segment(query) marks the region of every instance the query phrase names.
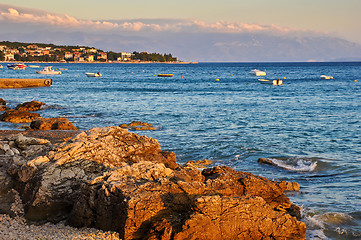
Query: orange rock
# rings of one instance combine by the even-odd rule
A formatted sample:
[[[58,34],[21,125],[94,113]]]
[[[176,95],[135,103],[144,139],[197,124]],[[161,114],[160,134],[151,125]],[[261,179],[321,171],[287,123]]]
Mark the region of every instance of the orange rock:
[[[1,115],[0,116],[0,121],[2,121],[14,123],[27,123],[31,122],[35,119],[41,116],[40,115],[39,113],[32,113],[27,111],[19,110],[7,110]]]

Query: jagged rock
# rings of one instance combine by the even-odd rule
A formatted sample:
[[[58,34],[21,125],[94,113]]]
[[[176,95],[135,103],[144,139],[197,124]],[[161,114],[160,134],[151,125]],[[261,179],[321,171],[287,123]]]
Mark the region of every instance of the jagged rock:
[[[204,159],[202,160],[193,161],[193,160],[187,162],[187,163],[192,164],[198,168],[206,168],[206,166],[210,165],[214,162],[212,160],[206,159]]]
[[[65,219],[71,210],[75,200],[79,197],[80,191],[80,185],[92,180],[112,168],[124,166],[123,164],[141,162],[147,160],[165,164],[166,166],[174,168],[178,166],[174,154],[161,151],[158,141],[144,136],[140,136],[118,127],[110,127],[108,128],[95,128],[77,135],[68,141],[62,144],[55,150],[50,152],[45,156],[40,156],[29,161],[18,170],[16,177],[18,181],[17,188],[25,201],[25,215],[28,219],[35,220],[44,220],[57,221],[61,219]]]
[[[11,110],[7,110],[2,114],[0,116],[0,121],[2,121],[14,123],[27,123],[31,122],[35,119],[41,116],[40,115],[39,113],[34,113],[26,111],[19,110],[15,110],[9,109]]]
[[[157,140],[144,136],[137,135],[119,127],[109,127],[105,128],[96,128],[80,133],[56,148],[49,148],[47,154],[28,157],[26,164],[12,164],[7,171],[13,178],[13,184],[24,202],[25,216],[28,220],[39,221],[54,221],[67,220],[69,224],[79,227],[95,227],[99,229],[117,231],[122,239],[286,239],[304,239],[306,227],[293,216],[298,216],[299,209],[283,194],[287,187],[286,182],[275,182],[249,173],[239,172],[224,166],[218,166],[200,171],[191,163],[179,166],[176,162],[174,153],[162,152]],[[9,147],[17,147],[16,140],[8,140]],[[21,154],[34,144],[29,146],[23,150],[19,148]]]
[[[154,163],[137,163],[130,166],[124,166],[119,169],[111,171],[91,182],[82,185],[82,194],[76,203],[68,222],[77,227],[85,226],[118,231],[123,239],[268,239],[303,239],[306,229],[305,224],[283,211],[278,211],[277,206],[288,202],[286,197],[282,198],[276,195],[277,203],[270,202],[271,197],[259,191],[255,192],[256,185],[247,185],[239,190],[242,183],[237,182],[234,175],[238,175],[238,181],[247,181],[254,178],[253,182],[264,181],[262,190],[268,192],[275,192],[275,189],[282,191],[277,183],[246,173],[237,172],[225,167],[215,167],[212,174],[223,173],[217,176],[213,176],[193,181],[182,181],[179,177],[175,178],[179,169],[174,170],[168,169]],[[194,171],[200,171],[187,165],[185,168],[181,167],[183,174]],[[221,181],[223,188],[219,189],[209,182]],[[224,188],[228,188],[228,195],[224,195]]]
[[[33,120],[30,125],[30,128],[36,130],[78,130],[68,119],[64,118],[38,118],[34,120]]]
[[[30,101],[32,102],[27,102],[20,104],[17,105],[15,109],[15,110],[24,111],[37,111],[43,108],[44,105],[45,107],[45,103],[37,101]]]

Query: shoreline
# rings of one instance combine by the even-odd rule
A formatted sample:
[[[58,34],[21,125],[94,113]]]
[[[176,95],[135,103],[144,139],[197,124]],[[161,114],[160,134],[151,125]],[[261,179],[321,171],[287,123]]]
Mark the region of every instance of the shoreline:
[[[80,130],[1,130],[0,128],[0,140],[2,140],[11,135],[21,134],[27,137],[29,137],[45,139],[49,140],[52,144],[60,143],[65,141],[71,138],[75,135],[81,132]]]
[[[87,61],[81,62],[48,62],[34,61],[30,62],[26,61],[0,61],[0,63],[20,63],[18,62],[27,63],[47,63],[66,64],[78,64],[76,63],[85,64],[198,64],[198,62],[186,61],[188,62],[179,61],[181,62],[162,62],[144,61],[136,61],[124,62],[120,61],[102,62],[85,62]]]

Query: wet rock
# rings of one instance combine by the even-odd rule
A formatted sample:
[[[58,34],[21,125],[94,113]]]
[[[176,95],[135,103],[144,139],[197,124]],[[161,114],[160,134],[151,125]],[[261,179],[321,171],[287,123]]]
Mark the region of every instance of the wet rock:
[[[34,120],[33,120],[30,125],[30,128],[36,130],[78,130],[68,119],[64,118],[38,118]]]
[[[18,110],[7,110],[2,114],[0,116],[0,121],[2,121],[14,123],[29,123],[33,121],[35,119],[41,116],[40,115],[39,113],[34,113],[26,111]]]
[[[186,162],[189,164],[192,164],[198,168],[206,168],[207,166],[212,164],[213,162],[212,160],[206,159],[202,159],[204,160],[190,161]]]
[[[122,128],[134,130],[156,130],[156,129],[152,124],[139,121],[134,121],[129,124],[123,124],[119,126]]]
[[[37,101],[30,101],[32,102],[27,102],[20,104],[19,103],[15,109],[15,110],[24,111],[37,111],[41,109],[45,106],[45,103]]]
[[[2,99],[1,97],[0,100],[0,111],[5,111],[7,109],[6,104],[7,103],[6,100]]]
[[[256,161],[259,163],[270,165],[275,165],[270,159],[266,158],[260,158]]]

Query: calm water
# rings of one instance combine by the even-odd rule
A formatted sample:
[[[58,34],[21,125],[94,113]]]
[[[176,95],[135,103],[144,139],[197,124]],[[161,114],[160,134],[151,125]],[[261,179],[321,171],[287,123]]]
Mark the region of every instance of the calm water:
[[[163,149],[175,152],[179,163],[206,158],[213,160],[214,164],[231,166],[237,170],[246,171],[276,180],[297,181],[301,186],[301,192],[288,194],[293,202],[303,207],[303,220],[308,226],[307,239],[361,239],[361,63],[201,63],[189,65],[163,64],[53,64],[53,68],[69,68],[61,75],[53,77],[53,84],[50,88],[16,89],[0,90],[0,97],[8,101],[9,107],[14,107],[19,103],[34,100],[45,102],[49,107],[40,112],[43,117],[67,117],[82,131],[93,127],[118,125],[136,120],[151,123],[157,127],[158,131],[137,132],[158,139]],[[248,73],[255,68],[262,70],[266,69],[268,79],[285,78],[283,87],[258,84],[257,78]],[[31,68],[21,71],[8,70],[3,63],[4,68],[0,70],[0,77],[41,77]],[[272,158],[278,167],[257,164],[258,157]],[[84,72],[102,72],[103,78],[87,78]],[[14,129],[20,125],[0,123],[0,129]],[[174,73],[174,78],[156,78],[157,73]],[[331,75],[335,78],[331,80],[320,80],[322,74]]]

